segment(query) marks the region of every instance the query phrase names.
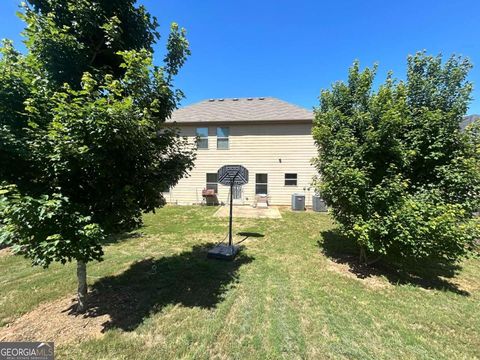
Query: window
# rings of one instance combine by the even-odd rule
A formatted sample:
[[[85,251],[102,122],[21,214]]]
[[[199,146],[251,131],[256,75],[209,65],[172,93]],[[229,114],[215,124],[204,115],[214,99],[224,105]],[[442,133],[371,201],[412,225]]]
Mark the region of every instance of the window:
[[[218,180],[217,173],[207,173],[206,176],[206,189],[211,189],[215,190],[215,193],[218,193]]]
[[[255,194],[268,194],[268,184],[267,186],[268,180],[268,174],[256,174],[256,181],[255,190]]]
[[[295,173],[285,173],[285,183],[284,181],[285,186],[297,186],[297,174]]]
[[[217,149],[229,149],[229,128],[227,127],[217,127]]]
[[[200,149],[208,149],[208,127],[204,127],[200,128],[197,128],[196,130],[197,144],[197,148]]]

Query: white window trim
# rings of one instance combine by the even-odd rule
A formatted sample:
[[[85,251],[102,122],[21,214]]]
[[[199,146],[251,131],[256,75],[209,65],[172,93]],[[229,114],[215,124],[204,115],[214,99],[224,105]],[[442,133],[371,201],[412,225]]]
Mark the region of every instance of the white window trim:
[[[257,182],[256,175],[258,174],[255,174],[255,195],[264,194],[262,193],[257,193],[257,185],[265,185],[267,189],[266,194],[267,196],[268,194],[269,187],[268,183],[268,173],[257,173],[263,175],[263,174],[267,175],[267,182],[265,183],[263,183]]]
[[[207,127],[197,127],[195,130],[197,150],[208,150],[209,148],[209,138],[208,134],[209,132],[209,128]],[[200,129],[207,129],[207,136],[199,136],[197,130]],[[198,140],[206,140],[206,147],[199,147],[198,144]]]
[[[230,134],[230,128],[228,127],[217,127],[216,133],[217,137],[217,150],[229,150],[230,148],[230,138],[229,140]],[[220,128],[224,128],[228,129],[228,132],[229,136],[218,136],[218,129]],[[219,145],[219,140],[227,140],[227,147],[225,148],[219,148],[218,143]]]
[[[298,187],[298,173],[285,173],[284,176],[284,186],[287,187]],[[291,181],[295,180],[296,183],[294,184],[287,184],[285,183],[289,180]],[[294,175],[297,176],[293,179],[294,178],[287,178],[287,175]]]
[[[215,185],[216,187],[216,191],[214,192],[218,193],[218,179],[217,177],[217,182],[209,182],[208,179],[208,174],[216,174],[214,173],[206,173],[205,177],[206,181],[206,188],[207,190],[209,185]]]

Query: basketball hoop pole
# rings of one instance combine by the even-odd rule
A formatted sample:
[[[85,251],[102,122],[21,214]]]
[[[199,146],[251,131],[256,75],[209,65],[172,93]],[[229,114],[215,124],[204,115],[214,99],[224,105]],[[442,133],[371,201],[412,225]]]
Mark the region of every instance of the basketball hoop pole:
[[[233,188],[235,180],[239,172],[239,170],[235,175],[231,181],[230,186],[230,203],[229,230],[229,246],[233,246],[232,233],[233,213]]]
[[[230,186],[230,207],[229,212],[230,210],[229,217],[229,246],[232,246],[232,224],[233,206],[233,180]]]

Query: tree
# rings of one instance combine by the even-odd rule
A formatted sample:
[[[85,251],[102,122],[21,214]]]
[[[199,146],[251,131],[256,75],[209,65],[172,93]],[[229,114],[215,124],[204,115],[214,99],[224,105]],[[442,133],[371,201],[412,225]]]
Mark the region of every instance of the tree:
[[[318,189],[330,206],[342,232],[357,242],[360,248],[361,261],[367,262],[367,254],[390,255],[420,259],[432,257],[455,261],[471,253],[480,234],[479,221],[472,218],[472,212],[480,207],[480,157],[474,131],[461,132],[459,125],[468,107],[472,85],[466,79],[471,66],[468,60],[453,56],[443,63],[441,56],[431,57],[422,52],[408,58],[406,82],[393,80],[391,73],[377,91],[371,90],[377,67],[360,71],[358,61],[350,68],[348,83],[336,82],[330,90],[321,91],[320,105],[315,111],[313,134],[320,155],[314,160],[320,174]]]
[[[11,245],[13,251],[31,259],[34,265],[48,266],[55,261],[63,263],[77,260],[78,294],[78,311],[84,311],[86,306],[86,262],[103,259],[102,243],[106,237],[118,232],[131,230],[141,225],[141,214],[165,205],[162,190],[176,184],[193,166],[194,154],[184,138],[180,137],[175,129],[163,125],[184,95],[174,88],[173,81],[189,54],[185,31],[172,24],[163,67],[153,66],[151,46],[157,38],[156,23],[143,7],[135,8],[134,1],[124,0],[110,1],[32,0],[22,15],[28,25],[25,32],[28,53],[23,55],[15,51],[10,41],[4,43],[0,65],[0,233],[0,243]]]

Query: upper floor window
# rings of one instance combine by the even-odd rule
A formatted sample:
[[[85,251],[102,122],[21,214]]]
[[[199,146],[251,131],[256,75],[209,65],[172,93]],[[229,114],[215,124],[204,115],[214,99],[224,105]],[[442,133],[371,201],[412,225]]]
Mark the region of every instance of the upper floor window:
[[[284,181],[285,186],[297,186],[297,174],[295,173],[285,173],[285,183]]]
[[[198,149],[208,149],[208,127],[202,127],[200,128],[196,128],[197,146]]]
[[[229,128],[227,127],[217,127],[217,149],[229,149]]]

